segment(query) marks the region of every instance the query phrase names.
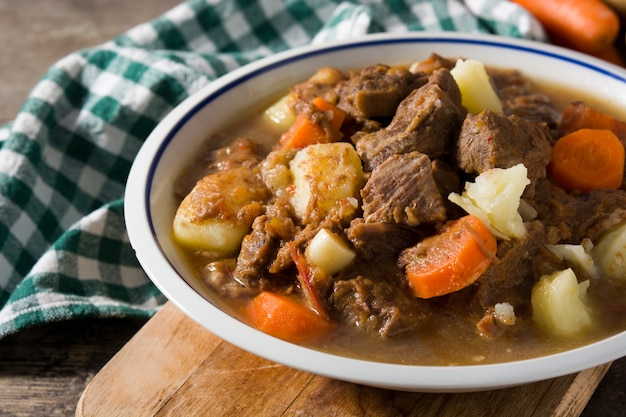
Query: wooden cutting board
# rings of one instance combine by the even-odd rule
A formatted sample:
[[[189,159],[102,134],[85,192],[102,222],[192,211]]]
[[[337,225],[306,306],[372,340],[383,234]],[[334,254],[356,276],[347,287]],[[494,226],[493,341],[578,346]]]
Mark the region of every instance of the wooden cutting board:
[[[610,365],[605,365],[575,374],[512,388],[474,393],[438,394],[394,391],[363,386],[331,379],[292,369],[266,360],[237,348],[212,334],[190,319],[169,302],[102,369],[89,383],[78,402],[76,417],[155,416],[314,416],[353,417],[372,416],[468,417],[499,416],[516,417],[579,416]]]

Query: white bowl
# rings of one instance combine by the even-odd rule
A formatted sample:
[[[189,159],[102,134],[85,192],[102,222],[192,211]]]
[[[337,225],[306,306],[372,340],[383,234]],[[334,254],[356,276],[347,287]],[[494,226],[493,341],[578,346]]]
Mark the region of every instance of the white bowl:
[[[597,97],[616,108],[626,109],[626,71],[581,54],[544,44],[485,35],[407,33],[368,36],[357,40],[302,48],[278,54],[251,64],[225,75],[177,106],[157,127],[145,142],[134,163],[128,180],[125,198],[125,213],[130,241],[143,268],[164,295],[194,320],[213,333],[236,346],[277,363],[329,377],[372,386],[411,391],[440,392],[474,391],[507,387],[565,375],[602,364],[626,355],[626,332],[574,350],[539,358],[498,364],[466,366],[411,366],[365,361],[324,353],[274,338],[250,327],[220,309],[220,304],[197,281],[175,248],[171,238],[171,224],[176,204],[173,193],[173,181],[186,162],[192,160],[203,140],[236,120],[243,105],[266,102],[289,86],[306,78],[317,68],[328,64],[346,70],[378,63],[407,63],[426,58],[432,52],[451,57],[460,56],[479,60],[486,64],[519,69],[529,76],[559,85],[572,86]]]

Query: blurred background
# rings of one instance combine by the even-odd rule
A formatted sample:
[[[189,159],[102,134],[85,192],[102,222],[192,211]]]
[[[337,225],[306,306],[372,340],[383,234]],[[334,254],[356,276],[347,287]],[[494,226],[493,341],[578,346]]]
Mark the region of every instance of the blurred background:
[[[0,90],[0,125],[13,120],[29,92],[50,65],[71,52],[105,42],[138,24],[149,21],[178,4],[179,0],[145,0],[139,1],[117,0],[30,0],[23,1],[9,0],[0,0]]]

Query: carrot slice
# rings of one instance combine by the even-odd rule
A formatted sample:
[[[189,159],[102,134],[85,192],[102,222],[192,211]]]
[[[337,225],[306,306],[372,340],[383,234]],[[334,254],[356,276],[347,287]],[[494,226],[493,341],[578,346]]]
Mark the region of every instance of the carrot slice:
[[[331,112],[332,117],[329,121],[335,129],[340,129],[343,122],[345,120],[346,114],[345,112],[333,104],[327,101],[321,97],[314,98],[312,103],[320,110],[324,112]]]
[[[616,189],[621,186],[624,175],[624,162],[625,152],[624,147],[617,136],[609,130],[587,129],[581,129],[559,138],[552,151],[552,158],[549,168],[552,178],[565,189],[569,191],[579,190],[585,192],[590,190],[607,188]]]
[[[321,334],[330,329],[330,323],[311,309],[284,295],[268,291],[263,291],[253,299],[244,309],[244,316],[250,325],[270,335],[289,341],[295,341]]]
[[[612,46],[618,35],[620,27],[619,17],[610,7],[600,0],[513,0],[513,2],[519,4],[535,17],[546,29],[548,34],[561,39],[570,44],[576,49],[583,52],[592,54],[601,52]]]
[[[483,223],[476,216],[468,215],[457,220],[441,233],[423,240],[413,247],[404,251],[401,256],[401,264],[405,264],[405,271],[409,286],[415,295],[420,298],[430,298],[452,293],[468,286],[478,279],[486,270],[495,258],[497,246],[497,241],[495,237]]]
[[[626,123],[579,101],[579,102],[570,103],[564,110],[562,116],[559,126],[559,130],[562,135],[570,133],[583,128],[594,129],[603,129],[610,130],[622,140],[626,141]]]

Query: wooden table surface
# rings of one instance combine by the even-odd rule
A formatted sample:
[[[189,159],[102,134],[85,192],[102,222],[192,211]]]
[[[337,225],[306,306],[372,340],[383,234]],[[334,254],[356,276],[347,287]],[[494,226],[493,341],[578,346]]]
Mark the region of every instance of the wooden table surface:
[[[55,323],[28,330],[0,340],[0,416],[73,416],[78,398],[89,381],[105,364],[144,324],[142,320],[108,319],[104,320],[85,320]],[[28,93],[50,64],[74,50],[95,45],[117,35],[139,23],[150,20],[177,4],[177,0],[149,0],[139,1],[117,0],[0,0],[0,125],[13,119]],[[596,391],[582,415],[586,417],[622,416],[626,414],[626,358],[615,362]]]

